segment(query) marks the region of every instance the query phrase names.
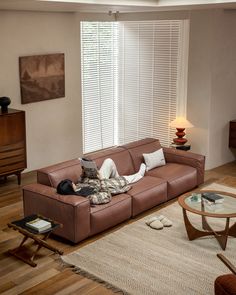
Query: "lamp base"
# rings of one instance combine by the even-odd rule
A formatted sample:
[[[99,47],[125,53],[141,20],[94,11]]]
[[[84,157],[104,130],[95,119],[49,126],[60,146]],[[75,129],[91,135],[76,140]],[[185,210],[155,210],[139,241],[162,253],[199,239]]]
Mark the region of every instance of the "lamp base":
[[[176,145],[184,145],[187,141],[187,139],[182,137],[186,136],[185,135],[185,131],[184,133],[185,128],[176,128],[177,130],[177,132],[175,133],[177,137],[178,138],[174,138],[173,141]]]
[[[174,138],[173,141],[176,145],[184,145],[187,141],[187,139],[185,138]]]

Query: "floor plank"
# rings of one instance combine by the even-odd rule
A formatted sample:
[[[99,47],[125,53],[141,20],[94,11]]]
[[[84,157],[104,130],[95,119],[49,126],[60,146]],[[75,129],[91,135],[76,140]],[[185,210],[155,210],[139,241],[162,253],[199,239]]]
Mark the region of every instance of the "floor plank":
[[[36,287],[30,289],[22,294],[32,295],[37,293],[38,292],[44,292],[44,294],[56,294],[62,292],[63,292],[64,288],[66,288],[76,283],[80,286],[81,284],[81,280],[83,280],[83,278],[72,272],[72,271],[68,269],[59,273],[53,277],[48,280],[43,282]]]
[[[24,291],[28,289],[33,287],[33,286],[37,285],[43,281],[47,280],[59,273],[60,272],[54,269],[50,269],[45,271],[44,271],[37,275],[32,277],[30,277],[14,287],[9,290],[2,293],[2,295],[9,295],[16,294],[20,294]]]

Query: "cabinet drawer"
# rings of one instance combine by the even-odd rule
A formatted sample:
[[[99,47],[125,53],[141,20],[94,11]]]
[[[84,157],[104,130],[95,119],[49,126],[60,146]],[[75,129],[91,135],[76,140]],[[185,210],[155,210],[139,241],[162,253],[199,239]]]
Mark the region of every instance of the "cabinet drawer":
[[[25,158],[24,155],[20,155],[18,156],[17,156],[9,158],[0,159],[0,167],[15,164],[13,163],[24,162]]]
[[[3,152],[0,152],[0,160],[9,158],[23,155],[24,157],[24,152],[25,152],[23,148],[22,149],[12,150],[7,151]]]
[[[0,166],[0,175],[3,174],[3,175],[8,173],[17,171],[18,170],[22,170],[26,168],[25,166],[25,162],[23,160],[22,162],[14,163],[4,166]]]
[[[25,113],[22,111],[13,112],[9,109],[7,113],[1,113],[0,116],[0,127],[1,125],[0,132],[0,146],[4,146],[14,144],[25,140]]]
[[[0,153],[9,151],[14,150],[20,149],[25,147],[25,145],[24,141],[20,141],[20,142],[14,144],[1,146],[0,149]]]

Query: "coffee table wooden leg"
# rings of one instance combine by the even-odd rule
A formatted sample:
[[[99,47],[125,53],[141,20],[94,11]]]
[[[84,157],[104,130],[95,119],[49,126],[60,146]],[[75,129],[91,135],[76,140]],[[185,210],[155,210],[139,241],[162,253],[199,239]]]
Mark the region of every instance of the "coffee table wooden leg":
[[[208,230],[209,232],[213,232],[215,237],[220,245],[222,249],[223,250],[227,249],[226,248],[229,232],[229,227],[230,217],[226,218],[226,222],[225,229],[221,231],[214,231],[206,220],[206,217],[205,220],[204,225],[204,229]]]
[[[229,229],[229,236],[236,237],[236,221]]]
[[[224,249],[225,251],[229,234],[231,236],[232,236],[236,237],[236,223],[235,223],[230,227],[229,228],[230,221],[230,217],[226,218],[226,222],[225,229],[222,231],[214,231],[211,227],[207,221],[205,216],[202,216],[202,223],[203,229],[208,230],[206,231],[201,231],[197,229],[191,224],[189,220],[185,209],[183,207],[183,213],[185,225],[187,233],[189,240],[193,240],[200,237],[205,236],[214,235],[216,239],[220,245],[223,251]]]
[[[215,237],[220,245],[222,249],[223,250],[227,249],[226,248],[228,238],[229,230],[229,224],[230,218],[227,218],[226,221],[225,229],[222,231],[215,231]],[[208,223],[208,226],[211,231],[211,228]]]
[[[193,240],[197,238],[205,236],[214,235],[214,232],[212,231],[201,231],[194,227],[190,222],[185,209],[183,207],[183,213],[184,221],[187,233],[189,240]]]
[[[205,230],[210,230],[208,228],[208,224],[205,216],[202,216],[202,228]]]

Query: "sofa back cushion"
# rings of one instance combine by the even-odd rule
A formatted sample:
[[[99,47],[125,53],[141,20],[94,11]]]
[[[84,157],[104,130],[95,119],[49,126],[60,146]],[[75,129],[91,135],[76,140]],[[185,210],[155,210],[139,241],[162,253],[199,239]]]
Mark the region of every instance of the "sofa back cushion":
[[[40,169],[37,172],[37,181],[42,184],[54,187],[56,188],[58,184],[61,180],[68,179],[72,180],[73,182],[77,183],[82,171],[80,164],[80,162],[77,158],[72,160],[68,161],[57,164]]]
[[[121,147],[115,147],[117,148],[106,149],[108,150],[103,150],[92,153],[86,155],[84,156],[95,161],[98,167],[99,169],[105,159],[110,158],[115,162],[118,172],[120,176],[133,174],[135,172],[133,162],[129,152],[125,149]]]
[[[79,159],[74,159],[69,161],[68,161],[57,164],[40,169],[37,172],[37,181],[42,184],[50,186],[56,188],[59,182],[65,179],[69,179],[76,183],[77,183],[82,171]],[[100,151],[84,155],[88,158],[94,160],[99,168],[100,168],[103,162],[107,158],[111,158],[115,163],[117,167],[118,172],[121,176],[124,175],[129,175],[134,173],[134,168],[132,159],[128,151],[124,148],[118,147],[119,148],[114,148]]]
[[[146,154],[151,153],[161,148],[161,147],[160,143],[158,139],[151,138],[148,138],[140,140],[121,146],[121,147],[127,150],[130,154],[132,158],[135,171],[136,172],[139,170],[141,163],[145,162],[144,161],[143,154],[146,153]]]

